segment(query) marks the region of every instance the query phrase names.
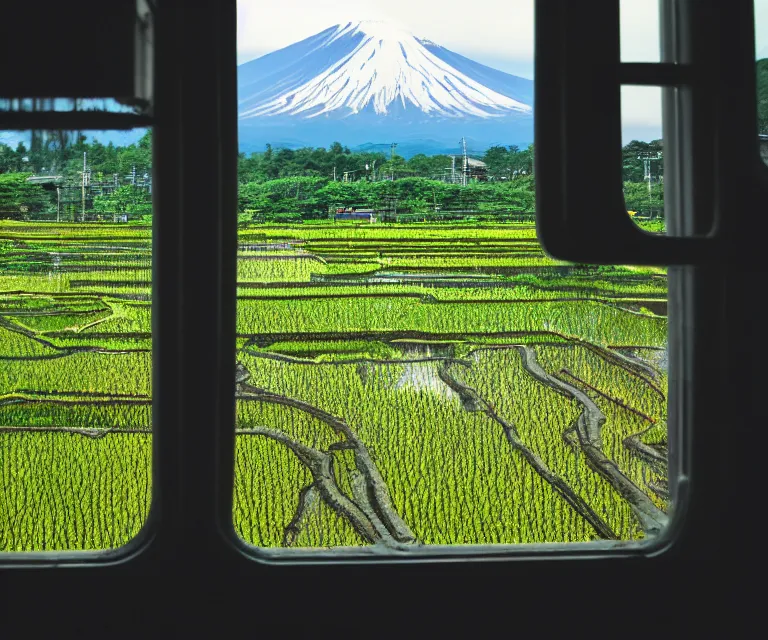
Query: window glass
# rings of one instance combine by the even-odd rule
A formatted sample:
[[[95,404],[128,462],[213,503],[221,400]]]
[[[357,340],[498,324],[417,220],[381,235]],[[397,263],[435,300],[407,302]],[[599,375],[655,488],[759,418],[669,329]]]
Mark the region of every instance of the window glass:
[[[755,10],[755,31],[757,86],[758,112],[758,130],[761,159],[768,165],[768,0],[755,0],[754,4]]]
[[[147,517],[151,498],[151,254],[152,186],[151,133],[145,130],[92,132],[0,131],[0,361],[0,551],[102,550],[122,546],[138,533]]]
[[[81,112],[124,113],[141,114],[143,109],[132,101],[122,101],[111,98],[91,98],[87,99],[81,98],[1,98],[0,103],[0,112]]]
[[[248,543],[263,547],[316,549],[380,544],[385,547],[639,540],[654,537],[667,523],[667,283],[665,269],[571,264],[549,258],[542,250],[535,233],[535,150],[533,144],[533,2],[493,3],[467,20],[465,2],[442,2],[438,21],[433,7],[407,2],[296,2],[280,6],[239,0],[239,156],[236,467],[233,518],[236,532]],[[660,137],[660,120],[627,122],[628,165],[625,180],[645,196],[644,174],[637,172],[635,153]]]
[[[622,107],[622,133],[623,191],[626,208],[633,221],[645,231],[662,234],[666,232],[664,209],[664,154],[662,134],[662,87],[636,86],[623,86],[621,91]]]
[[[620,34],[621,56],[622,62],[660,62],[660,37],[659,18],[660,0],[620,0]]]

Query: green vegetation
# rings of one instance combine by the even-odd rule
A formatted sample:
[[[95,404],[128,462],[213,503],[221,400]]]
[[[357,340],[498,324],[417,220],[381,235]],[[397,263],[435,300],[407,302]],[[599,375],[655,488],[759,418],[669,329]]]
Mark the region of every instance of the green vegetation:
[[[242,225],[238,255],[236,468],[233,515],[236,532],[249,543],[268,547],[323,548],[377,544],[397,549],[423,544],[461,544],[582,542],[602,539],[635,540],[655,535],[666,516],[666,274],[664,269],[575,265],[549,260],[540,249],[532,224],[360,224],[322,223]],[[1,222],[0,227],[0,539],[1,550],[101,549],[118,547],[137,534],[148,514],[151,491],[151,230],[112,224],[60,224]],[[504,171],[511,158],[497,151],[493,171]],[[310,175],[305,185],[321,183]]]
[[[0,143],[0,174],[11,174],[23,171],[35,173],[45,170],[74,180],[82,169],[83,153],[87,153],[88,163],[94,180],[100,181],[103,176],[112,176],[115,172],[121,175],[130,174],[135,166],[138,174],[150,171],[152,166],[151,133],[146,132],[137,143],[124,146],[116,146],[111,142],[105,145],[96,140],[88,142],[85,135],[67,131],[34,131],[28,148],[24,143],[20,142],[15,149]]]
[[[497,221],[531,219],[535,211],[535,147],[496,146],[487,149],[481,159],[485,166],[462,187],[449,155],[403,157],[375,152],[353,152],[336,141],[327,148],[267,149],[238,157],[239,194],[238,219],[243,228],[252,222],[289,224],[325,219],[339,206],[372,207],[401,222],[432,221],[446,219]],[[124,146],[107,145],[65,132],[35,132],[29,150],[22,142],[14,149],[0,142],[0,214],[18,219],[81,220],[81,176],[83,157],[85,153],[91,181],[85,192],[85,214],[88,220],[146,224],[152,221],[151,190],[142,176],[152,174],[151,133],[145,133],[137,143]],[[643,217],[663,215],[663,173],[663,163],[654,163],[652,188],[649,194],[640,154],[662,152],[661,140],[649,142],[632,141],[623,148],[624,191],[627,208]],[[27,183],[27,178],[35,174],[61,177],[45,184]]]
[[[758,114],[758,130],[760,134],[768,134],[768,57],[757,61],[756,67],[757,79],[757,98],[758,102],[757,106]]]

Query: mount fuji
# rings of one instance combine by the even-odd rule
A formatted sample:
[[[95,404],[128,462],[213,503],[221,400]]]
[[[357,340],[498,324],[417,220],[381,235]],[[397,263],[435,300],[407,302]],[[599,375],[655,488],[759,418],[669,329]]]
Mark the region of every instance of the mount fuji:
[[[386,22],[369,21],[337,25],[294,44],[238,66],[239,147],[242,152],[262,151],[267,143],[275,147],[327,146],[334,141],[359,149],[389,148],[390,142],[398,142],[398,152],[407,158],[418,153],[457,153],[461,137],[465,137],[470,151],[480,152],[494,144],[527,146],[533,139],[533,81],[492,69]]]

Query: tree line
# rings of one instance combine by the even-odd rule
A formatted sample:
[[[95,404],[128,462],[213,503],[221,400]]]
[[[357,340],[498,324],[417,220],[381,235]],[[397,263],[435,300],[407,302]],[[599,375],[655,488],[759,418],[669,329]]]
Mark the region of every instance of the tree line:
[[[450,175],[453,167],[460,173],[463,158],[440,154],[430,156],[419,154],[407,159],[397,154],[378,152],[352,151],[337,141],[326,148],[274,149],[268,144],[264,152],[240,153],[238,159],[238,176],[241,183],[255,183],[291,177],[307,177],[336,179],[343,181],[373,181],[415,177],[436,179]],[[488,149],[480,159],[487,164],[488,179],[509,179],[518,174],[530,174],[533,170],[534,145],[530,145],[527,149],[522,150],[515,146],[495,146]]]
[[[453,159],[447,155],[416,155],[408,159],[395,154],[351,150],[337,141],[327,148],[273,149],[268,144],[264,152],[238,155],[239,213],[243,218],[276,219],[289,217],[312,218],[325,217],[333,208],[353,206],[417,212],[473,211],[535,213],[535,147],[492,146],[480,158],[485,164],[485,181],[471,181],[465,186],[446,181],[453,167],[460,173],[462,156]],[[35,212],[56,210],[56,189],[26,182],[29,175],[52,174],[64,176],[64,184],[79,185],[84,152],[93,182],[109,181],[116,173],[122,180],[135,169],[137,176],[152,172],[151,133],[147,132],[137,143],[123,146],[87,140],[83,134],[68,138],[56,131],[34,137],[30,147],[20,142],[15,149],[0,143],[0,212],[19,211]],[[646,152],[656,153],[662,150],[661,140],[649,142],[632,141],[623,148],[624,190],[628,208],[637,211],[663,210],[663,162],[653,162],[653,183],[649,193],[640,156]],[[94,212],[112,212],[148,215],[151,211],[151,202],[147,194],[121,182],[119,187],[89,198],[88,209]]]
[[[87,154],[87,163],[93,180],[110,179],[115,173],[122,177],[132,173],[135,168],[137,174],[141,175],[152,171],[151,142],[151,132],[147,131],[136,143],[123,146],[117,146],[111,142],[104,144],[96,140],[88,142],[85,135],[75,133],[50,131],[52,132],[36,132],[29,145],[19,142],[15,148],[0,142],[0,173],[26,172],[36,175],[61,175],[66,180],[76,181],[79,177],[83,164],[83,153]]]
[[[334,181],[328,178],[297,176],[259,182],[241,183],[239,191],[239,211],[245,222],[250,218],[257,220],[278,220],[324,218],[336,209],[342,207],[372,208],[380,211],[424,213],[451,212],[502,212],[535,213],[535,185],[532,175],[504,182],[471,182],[465,186],[422,177],[408,177],[378,181],[359,180],[352,182]]]
[[[6,144],[0,144],[0,215],[50,213],[65,209],[63,219],[74,218],[74,209],[81,210],[79,188],[82,183],[83,153],[86,157],[92,187],[86,189],[86,208],[89,213],[149,215],[152,211],[151,198],[147,190],[126,183],[128,175],[144,176],[152,173],[151,132],[147,131],[136,143],[121,146],[110,142],[104,144],[96,140],[89,142],[84,134],[76,132],[52,131],[36,131],[28,145],[21,141],[14,148]],[[60,176],[60,181],[46,185],[29,183],[26,179],[33,175],[44,176]],[[63,208],[61,195],[56,191],[57,185],[65,195]],[[78,201],[77,205],[67,201],[67,195]]]
[[[492,146],[480,158],[485,163],[487,181],[471,181],[465,186],[445,181],[452,168],[452,157],[444,155],[417,155],[407,160],[397,155],[353,152],[337,142],[328,149],[316,148],[274,150],[268,146],[265,152],[239,155],[239,211],[244,221],[250,218],[270,220],[326,217],[335,207],[360,207],[391,211],[395,208],[416,213],[461,211],[527,213],[535,213],[535,145],[522,150],[516,146]],[[663,162],[653,160],[651,185],[645,179],[642,155],[662,153],[662,140],[649,142],[632,141],[623,148],[624,195],[628,209],[645,213],[663,211]],[[457,157],[456,168],[461,171],[461,157]]]

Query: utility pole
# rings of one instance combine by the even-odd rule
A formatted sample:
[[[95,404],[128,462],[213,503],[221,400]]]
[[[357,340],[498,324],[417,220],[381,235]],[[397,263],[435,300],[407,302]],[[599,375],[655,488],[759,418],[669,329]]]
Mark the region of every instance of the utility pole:
[[[60,188],[61,187],[57,186],[57,222],[60,222]]]
[[[462,148],[463,161],[462,180],[462,186],[467,186],[468,162],[466,148],[466,141],[464,136],[461,140]]]
[[[451,183],[454,184],[456,183],[455,168],[455,155],[452,155],[451,158],[452,163],[451,170]]]
[[[660,161],[663,155],[659,152],[654,153],[648,152],[643,152],[638,157],[639,160],[643,160],[644,168],[644,180],[648,180],[648,186],[649,206],[652,199],[652,171],[651,162],[656,161]]]
[[[334,166],[333,169],[333,181],[336,181],[337,178],[336,173],[336,166]]]
[[[81,189],[82,197],[82,222],[85,222],[85,206],[86,200],[85,191],[87,179],[87,165],[86,167],[87,159],[87,152],[83,152],[83,160],[82,183],[82,191]]]
[[[395,150],[398,145],[398,143],[394,142],[392,143],[391,144],[391,158],[392,174],[391,178],[394,182],[394,180],[395,173],[394,168]]]

